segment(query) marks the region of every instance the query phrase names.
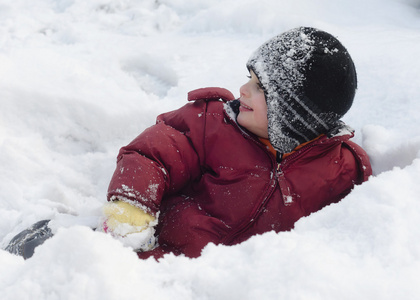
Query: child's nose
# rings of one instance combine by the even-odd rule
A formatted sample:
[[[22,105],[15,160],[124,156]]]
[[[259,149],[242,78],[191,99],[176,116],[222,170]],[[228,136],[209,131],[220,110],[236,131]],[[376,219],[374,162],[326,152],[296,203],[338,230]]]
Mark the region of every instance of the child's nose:
[[[240,96],[245,96],[245,97],[249,95],[249,92],[247,88],[246,84],[245,84],[241,86],[240,89]]]

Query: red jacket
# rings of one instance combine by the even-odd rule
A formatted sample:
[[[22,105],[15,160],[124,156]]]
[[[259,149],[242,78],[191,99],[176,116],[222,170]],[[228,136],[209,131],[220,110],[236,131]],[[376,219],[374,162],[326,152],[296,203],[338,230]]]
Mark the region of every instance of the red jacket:
[[[177,110],[159,116],[155,125],[147,129],[119,152],[117,167],[109,186],[108,199],[119,198],[132,203],[155,215],[160,214],[157,229],[159,247],[152,251],[139,253],[139,257],[145,258],[152,255],[158,257],[167,252],[194,257],[199,256],[203,247],[210,242],[217,244],[233,245],[246,240],[253,235],[273,230],[277,232],[291,230],[297,220],[341,199],[349,193],[355,184],[360,184],[371,175],[371,167],[366,153],[349,139],[352,135],[345,135],[328,138],[324,136],[308,144],[278,163],[275,158],[256,137],[238,126],[224,101],[234,100],[233,95],[227,90],[216,88],[208,88],[189,92],[189,103]]]

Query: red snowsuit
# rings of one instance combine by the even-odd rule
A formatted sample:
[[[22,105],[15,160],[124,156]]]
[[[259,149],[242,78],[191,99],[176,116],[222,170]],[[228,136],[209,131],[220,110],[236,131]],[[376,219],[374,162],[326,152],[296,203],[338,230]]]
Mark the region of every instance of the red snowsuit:
[[[134,204],[155,215],[160,211],[157,229],[159,247],[152,251],[139,253],[139,257],[144,258],[152,255],[158,257],[167,252],[198,258],[203,247],[209,243],[232,245],[246,240],[251,236],[273,230],[277,232],[291,230],[297,220],[341,199],[348,194],[355,184],[360,184],[371,175],[371,167],[366,153],[358,146],[349,140],[350,134],[328,138],[324,136],[310,143],[277,163],[275,158],[257,137],[238,126],[231,114],[227,114],[227,104],[219,100],[229,101],[235,98],[229,91],[217,88],[209,88],[189,92],[189,103],[177,110],[160,115],[157,120],[157,124],[147,129],[119,152],[117,167],[109,186],[108,199],[118,198]]]

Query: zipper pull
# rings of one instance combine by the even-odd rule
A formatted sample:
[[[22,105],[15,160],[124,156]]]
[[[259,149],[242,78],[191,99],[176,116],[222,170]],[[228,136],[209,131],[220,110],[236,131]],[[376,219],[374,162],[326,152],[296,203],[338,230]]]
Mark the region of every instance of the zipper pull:
[[[285,206],[289,206],[293,204],[293,199],[290,187],[286,179],[282,170],[281,169],[280,164],[278,164],[277,167],[277,177],[279,185],[282,195],[284,203]]]

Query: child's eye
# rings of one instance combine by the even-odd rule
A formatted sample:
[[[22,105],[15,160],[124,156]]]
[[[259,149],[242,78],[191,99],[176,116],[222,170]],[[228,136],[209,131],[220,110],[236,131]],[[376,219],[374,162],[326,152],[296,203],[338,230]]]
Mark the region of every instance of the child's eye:
[[[251,75],[247,75],[246,77],[250,79],[252,78]]]

